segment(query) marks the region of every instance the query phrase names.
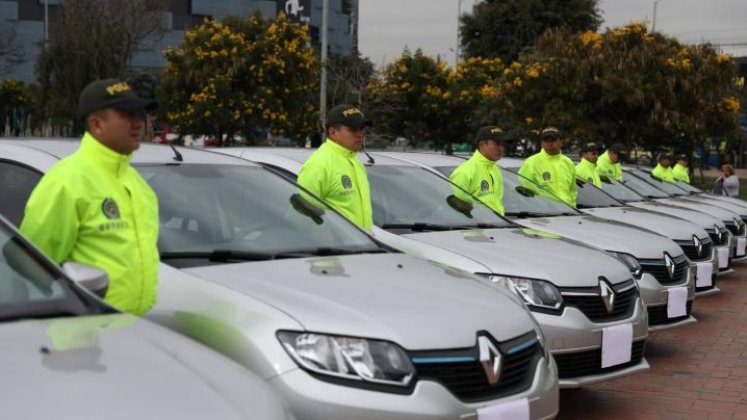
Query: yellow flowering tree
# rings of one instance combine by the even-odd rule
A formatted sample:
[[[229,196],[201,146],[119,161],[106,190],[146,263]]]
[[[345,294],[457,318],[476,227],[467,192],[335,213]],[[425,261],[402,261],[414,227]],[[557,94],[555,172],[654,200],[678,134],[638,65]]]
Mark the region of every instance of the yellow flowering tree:
[[[220,144],[236,135],[240,135],[251,141],[260,130],[267,130],[274,135],[285,135],[299,140],[316,131],[316,94],[318,90],[318,65],[313,51],[309,45],[307,26],[289,21],[282,12],[275,19],[265,20],[259,12],[248,18],[228,17],[222,22],[210,20],[186,32],[182,46],[165,51],[167,63],[164,69],[159,97],[166,106],[167,119],[180,134],[209,135]]]
[[[10,135],[15,136],[20,135],[23,129],[28,123],[28,119],[33,108],[34,104],[34,100],[32,88],[29,84],[11,79],[5,79],[0,84],[0,135],[4,133],[7,123],[10,129]]]

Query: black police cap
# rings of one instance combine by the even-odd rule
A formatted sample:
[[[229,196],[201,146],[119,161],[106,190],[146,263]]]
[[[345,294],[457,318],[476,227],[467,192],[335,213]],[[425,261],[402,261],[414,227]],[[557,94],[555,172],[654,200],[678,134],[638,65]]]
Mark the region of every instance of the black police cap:
[[[503,131],[500,127],[496,126],[482,126],[477,132],[475,139],[475,145],[481,141],[487,141],[491,140],[497,142],[501,142],[505,140],[505,135]]]
[[[78,116],[85,117],[95,111],[106,108],[112,108],[124,111],[154,111],[157,107],[157,103],[153,100],[141,98],[137,96],[127,83],[117,79],[108,79],[104,80],[97,80],[91,83],[84,88],[80,95],[78,103]]]
[[[327,113],[326,122],[326,127],[330,127],[336,125],[344,125],[356,129],[366,126],[367,127],[372,126],[372,121],[366,118],[361,110],[355,106],[348,104],[342,104],[333,108]]]

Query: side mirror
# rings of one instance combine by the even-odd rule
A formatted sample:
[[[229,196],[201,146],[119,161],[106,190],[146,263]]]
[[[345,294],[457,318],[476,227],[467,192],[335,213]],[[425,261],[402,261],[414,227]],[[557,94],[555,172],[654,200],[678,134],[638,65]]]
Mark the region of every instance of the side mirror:
[[[603,183],[610,184],[611,184],[611,181],[609,177],[605,175],[600,175],[600,179]]]
[[[293,194],[290,199],[290,202],[293,208],[298,212],[312,219],[317,225],[321,225],[324,222],[321,216],[325,214],[324,209],[316,206],[306,199],[299,194]]]
[[[535,192],[521,185],[519,185],[515,187],[515,191],[523,196],[528,197],[533,197],[536,195]]]
[[[578,178],[576,178],[576,185],[579,187],[584,188],[584,187],[586,184],[586,182]]]
[[[80,285],[103,299],[108,288],[109,279],[107,273],[99,268],[90,265],[74,262],[64,262],[61,267],[64,273],[71,279]]]
[[[469,218],[472,218],[471,212],[473,209],[473,205],[459,198],[454,195],[449,195],[446,199],[448,205],[453,209],[463,214]]]

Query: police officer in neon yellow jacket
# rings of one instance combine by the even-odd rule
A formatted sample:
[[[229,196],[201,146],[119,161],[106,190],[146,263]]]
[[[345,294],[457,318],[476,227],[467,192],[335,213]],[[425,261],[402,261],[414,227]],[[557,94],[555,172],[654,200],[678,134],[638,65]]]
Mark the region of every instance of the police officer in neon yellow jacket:
[[[356,152],[362,150],[366,126],[371,126],[371,121],[366,118],[360,109],[351,105],[343,104],[333,108],[329,111],[326,122],[326,141],[310,156],[301,169],[297,180],[298,184],[311,191],[359,227],[370,230],[373,224],[370,191],[366,170],[356,156]]]
[[[611,179],[614,179],[621,182],[623,178],[621,163],[622,156],[625,152],[625,148],[623,144],[619,143],[616,143],[611,146],[601,155],[599,157],[596,163],[597,165],[597,170],[600,175],[604,175]]]
[[[458,166],[450,175],[450,180],[457,185],[479,199],[483,203],[501,215],[505,213],[502,201],[503,195],[503,179],[500,169],[495,163],[503,156],[504,148],[504,134],[500,127],[494,126],[486,126],[479,129],[475,138],[476,150],[471,158]],[[455,196],[471,204],[472,199],[459,188],[454,188]]]
[[[671,166],[672,160],[672,156],[666,153],[662,153],[659,157],[659,162],[656,167],[652,169],[651,174],[656,177],[667,182],[674,183],[673,171]]]
[[[543,189],[538,192],[548,191],[553,194],[550,198],[558,198],[562,201],[574,207],[576,206],[576,200],[577,196],[575,167],[570,159],[562,153],[562,143],[560,131],[556,128],[552,127],[543,130],[540,135],[542,151],[526,159],[518,173],[539,185]]]
[[[581,161],[575,166],[577,178],[585,182],[591,183],[598,188],[602,188],[601,180],[598,172],[596,163],[598,159],[598,146],[594,143],[586,143],[580,148],[581,156]]]
[[[675,181],[679,180],[685,182],[689,184],[690,182],[688,166],[688,160],[687,155],[681,154],[676,157],[677,162],[672,170],[672,174]]]
[[[20,230],[56,262],[73,261],[96,266],[107,272],[110,280],[104,300],[118,309],[140,315],[148,311],[155,303],[159,257],[157,247],[158,225],[158,204],[155,194],[144,180],[129,164],[131,153],[138,148],[144,131],[145,110],[155,107],[155,102],[139,98],[126,83],[114,79],[94,81],[84,89],[79,100],[78,112],[85,120],[87,130],[77,151],[53,166],[43,177],[29,198]]]

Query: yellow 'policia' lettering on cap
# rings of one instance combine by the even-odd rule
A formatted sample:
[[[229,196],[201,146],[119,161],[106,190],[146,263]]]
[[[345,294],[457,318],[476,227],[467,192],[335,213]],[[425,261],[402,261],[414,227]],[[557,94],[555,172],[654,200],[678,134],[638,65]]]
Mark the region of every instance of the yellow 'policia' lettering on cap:
[[[113,95],[130,90],[129,84],[122,82],[107,86],[106,90],[109,95]]]
[[[348,108],[350,109],[343,110],[343,115],[346,117],[356,114],[362,114],[362,111],[357,108]]]
[[[502,130],[499,128],[494,128],[490,130],[490,133],[493,134],[498,133],[502,133]]]

